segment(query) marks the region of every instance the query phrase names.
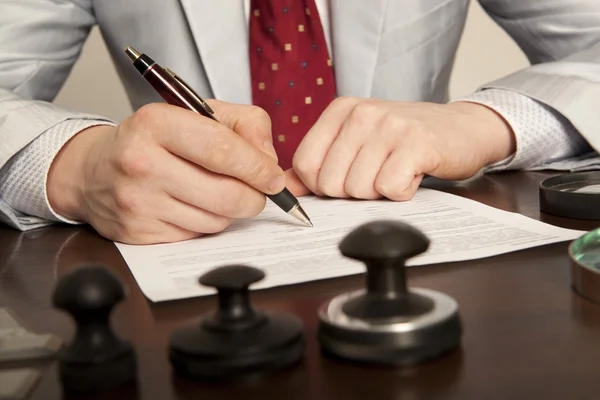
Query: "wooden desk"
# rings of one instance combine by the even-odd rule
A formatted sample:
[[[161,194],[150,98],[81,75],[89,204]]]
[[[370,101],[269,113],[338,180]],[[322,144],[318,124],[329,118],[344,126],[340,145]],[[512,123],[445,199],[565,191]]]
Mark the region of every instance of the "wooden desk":
[[[166,346],[168,334],[187,319],[208,311],[214,304],[213,297],[152,305],[144,298],[115,247],[86,228],[62,226],[24,233],[0,227],[0,306],[11,306],[31,329],[41,332],[53,332],[68,340],[74,326],[67,316],[51,308],[49,299],[57,276],[82,263],[99,262],[109,265],[130,287],[131,295],[115,311],[113,321],[118,333],[134,341],[139,357],[139,382],[136,388],[127,388],[104,397],[114,399],[239,399],[243,398],[308,399],[557,399],[599,399],[600,392],[600,306],[578,297],[570,288],[567,242],[476,261],[410,268],[408,273],[411,285],[443,291],[458,300],[465,328],[461,350],[427,364],[407,370],[390,370],[339,363],[321,356],[315,337],[318,304],[339,293],[362,286],[362,277],[356,276],[257,292],[253,296],[255,307],[285,310],[299,314],[306,324],[307,349],[305,362],[299,367],[256,384],[238,387],[210,386],[186,382],[172,376]],[[497,176],[486,176],[462,185],[435,182],[431,186],[556,225],[580,229],[593,229],[597,222],[569,220],[540,215],[538,208],[537,184],[548,175],[511,173]],[[57,377],[56,362],[42,364],[46,371],[31,398],[49,400],[63,398]]]

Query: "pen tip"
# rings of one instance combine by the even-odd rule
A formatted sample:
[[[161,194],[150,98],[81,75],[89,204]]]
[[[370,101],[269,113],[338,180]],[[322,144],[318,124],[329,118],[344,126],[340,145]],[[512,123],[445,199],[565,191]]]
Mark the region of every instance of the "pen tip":
[[[289,213],[298,220],[302,222],[306,225],[312,227],[314,226],[307,214],[305,212],[299,204],[291,210],[290,209]]]
[[[128,46],[125,48],[125,52],[131,60],[131,61],[135,62],[141,55],[139,52],[130,46]]]

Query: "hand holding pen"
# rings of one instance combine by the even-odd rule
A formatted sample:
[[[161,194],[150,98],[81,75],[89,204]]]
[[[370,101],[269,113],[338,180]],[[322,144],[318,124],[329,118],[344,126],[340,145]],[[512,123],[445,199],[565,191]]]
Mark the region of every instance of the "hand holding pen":
[[[49,203],[56,214],[66,219],[89,224],[101,235],[110,240],[132,244],[150,244],[181,241],[222,231],[235,219],[253,217],[261,213],[265,206],[265,194],[276,196],[284,191],[286,180],[284,172],[277,164],[274,150],[268,148],[271,138],[269,117],[254,107],[215,101],[211,104],[218,111],[219,123],[210,118],[200,116],[183,108],[162,103],[148,104],[117,124],[101,119],[70,122],[69,128],[76,132],[53,159],[46,184]],[[295,203],[291,201],[288,205],[291,211]]]
[[[163,68],[148,56],[140,53],[131,47],[128,47],[124,50],[132,61],[134,66],[138,71],[146,80],[159,94],[168,104],[179,106],[216,121],[213,110],[209,106],[185,81],[167,68]],[[307,225],[313,226],[308,216],[302,208],[299,202],[288,189],[284,187],[280,192],[268,194],[267,195],[277,206],[290,215]],[[237,163],[239,158],[247,157],[243,154],[223,154],[225,164]],[[218,146],[213,150],[220,151]],[[221,138],[215,138],[216,142]]]

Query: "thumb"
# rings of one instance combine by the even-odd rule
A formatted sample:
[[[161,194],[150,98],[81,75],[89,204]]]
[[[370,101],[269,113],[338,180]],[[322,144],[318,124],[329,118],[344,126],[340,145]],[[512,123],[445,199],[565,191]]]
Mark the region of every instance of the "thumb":
[[[311,191],[306,187],[302,181],[298,176],[293,169],[289,169],[285,171],[286,181],[286,186],[295,197],[303,196],[311,194]]]

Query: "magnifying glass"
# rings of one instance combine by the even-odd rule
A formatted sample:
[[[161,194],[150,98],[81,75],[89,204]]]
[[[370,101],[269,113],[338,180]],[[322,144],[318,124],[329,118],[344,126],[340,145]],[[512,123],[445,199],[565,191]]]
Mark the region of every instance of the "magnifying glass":
[[[600,171],[585,172],[565,174],[552,177],[541,182],[539,188],[539,194],[540,210],[548,214],[567,218],[600,220]]]
[[[540,210],[548,214],[569,218],[595,220],[600,220],[600,171],[564,174],[548,178],[540,183],[539,194]],[[571,262],[571,283],[574,290],[583,297],[600,304],[600,227],[587,233],[570,243],[568,251]]]
[[[585,234],[572,242],[569,246],[569,254],[571,261],[571,280],[573,288],[580,295],[590,300],[600,304],[600,227]]]

